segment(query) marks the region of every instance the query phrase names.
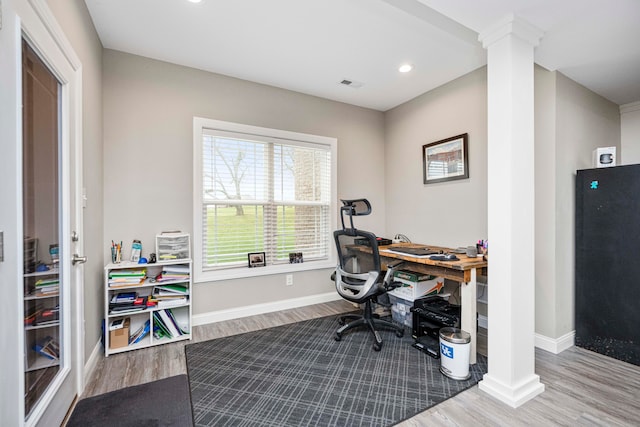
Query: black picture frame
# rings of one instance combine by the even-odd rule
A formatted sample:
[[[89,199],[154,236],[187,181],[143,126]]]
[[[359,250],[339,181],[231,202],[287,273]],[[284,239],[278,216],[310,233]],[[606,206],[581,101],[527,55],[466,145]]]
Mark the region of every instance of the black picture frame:
[[[431,143],[422,146],[423,166],[423,180],[424,184],[430,184],[469,178],[468,153],[468,133],[458,135]]]
[[[289,263],[293,264],[298,263],[303,263],[304,261],[302,252],[292,252],[294,253],[289,253]]]
[[[266,263],[265,252],[255,252],[253,253],[248,253],[248,267],[251,268],[258,267],[262,267],[266,266]]]

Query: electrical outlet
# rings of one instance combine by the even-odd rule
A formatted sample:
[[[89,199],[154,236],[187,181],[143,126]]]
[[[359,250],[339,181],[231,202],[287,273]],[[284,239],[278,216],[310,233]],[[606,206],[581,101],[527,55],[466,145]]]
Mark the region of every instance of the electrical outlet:
[[[287,274],[286,277],[286,286],[292,286],[293,284],[293,275],[291,274]]]

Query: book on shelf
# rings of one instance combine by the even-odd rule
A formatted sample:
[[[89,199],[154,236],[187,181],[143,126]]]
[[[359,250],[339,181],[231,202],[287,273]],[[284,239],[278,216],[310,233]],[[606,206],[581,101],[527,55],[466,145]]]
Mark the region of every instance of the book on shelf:
[[[131,287],[144,284],[144,277],[143,279],[129,280],[109,280],[109,287],[114,288],[122,287],[123,288],[127,287]]]
[[[134,268],[136,269],[130,269],[112,270],[109,272],[108,279],[109,286],[113,287],[131,285],[135,285],[143,283],[146,277],[146,269]]]
[[[166,300],[179,299],[184,298],[188,296],[188,294],[175,293],[167,291],[162,291],[158,290],[153,293],[149,298],[153,301]]]
[[[42,279],[37,280],[35,284],[35,296],[48,296],[57,294],[59,290],[59,280],[56,276],[56,278],[52,278]]]
[[[174,265],[167,265],[163,266],[162,270],[163,272],[172,273],[177,273],[186,274],[188,277],[190,269],[188,265],[172,264]]]
[[[110,270],[109,274],[109,278],[132,277],[146,277],[146,269],[142,268],[142,269],[137,268],[135,269],[124,269]]]
[[[47,336],[36,342],[33,348],[36,352],[49,359],[54,360],[59,360],[59,344],[55,339],[50,336]]]
[[[143,339],[149,334],[150,330],[150,321],[148,318],[145,323],[129,337],[129,345],[134,344],[139,342]]]
[[[53,296],[57,295],[59,291],[59,287],[57,285],[55,286],[49,286],[38,288],[36,288],[35,292],[35,296]]]
[[[59,321],[59,305],[51,308],[46,308],[39,311],[36,317],[35,321],[35,325],[41,326],[53,324],[57,324]]]
[[[133,313],[143,311],[147,308],[146,304],[136,305],[131,304],[125,305],[113,305],[109,304],[109,314],[122,314]]]
[[[182,330],[178,327],[174,320],[173,315],[169,315],[170,310],[165,309],[154,312],[154,315],[157,314],[156,319],[161,327],[169,333],[169,338],[174,338],[179,336],[183,334]]]
[[[114,303],[134,302],[138,296],[137,292],[118,292],[117,294],[113,295],[111,302]]]
[[[50,286],[54,286],[52,285],[58,286],[59,282],[59,280],[56,276],[55,278],[51,278],[41,279],[37,280],[35,283],[36,288],[41,287]]]
[[[154,278],[157,282],[180,281],[188,281],[190,277],[189,273],[183,273],[169,272],[163,271]]]
[[[42,308],[40,307],[34,307],[25,315],[24,320],[24,325],[27,326],[31,326],[36,324],[36,320],[39,314],[42,310]]]
[[[120,314],[124,312],[135,312],[144,310],[147,308],[148,296],[140,296],[135,292],[120,292],[119,294],[113,295],[109,304],[109,314],[117,313]]]
[[[181,327],[174,314],[172,310],[168,309],[165,309],[167,310],[163,310],[166,312],[181,335],[187,334],[187,329]]]
[[[156,300],[157,307],[160,308],[166,308],[180,306],[185,304],[188,302],[188,298],[186,296],[182,297],[166,299],[162,299]]]
[[[187,294],[189,290],[188,286],[184,285],[174,284],[165,284],[163,285],[156,285],[154,288],[154,292],[160,295],[181,294]]]
[[[158,311],[153,313],[154,323],[154,336],[156,339],[160,339],[164,337],[168,338],[172,338],[171,332],[169,331],[167,327],[164,323]]]

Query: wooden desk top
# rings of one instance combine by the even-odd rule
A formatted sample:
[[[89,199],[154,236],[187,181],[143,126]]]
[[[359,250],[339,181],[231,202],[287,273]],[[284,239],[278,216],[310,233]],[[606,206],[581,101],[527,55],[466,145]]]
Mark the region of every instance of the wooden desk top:
[[[385,251],[385,249],[392,249],[395,247],[427,247],[433,250],[445,253],[455,253],[452,248],[441,247],[430,245],[407,243],[401,243],[385,246],[380,246],[379,251],[381,259],[396,259],[405,261],[412,264],[405,268],[417,271],[443,277],[453,280],[464,282],[469,282],[471,277],[471,269],[482,269],[488,267],[488,262],[482,257],[471,258],[466,256],[466,254],[455,254],[460,260],[456,261],[432,260],[427,257],[416,257],[409,255]],[[371,248],[359,245],[354,245],[352,249],[365,253],[371,253]]]

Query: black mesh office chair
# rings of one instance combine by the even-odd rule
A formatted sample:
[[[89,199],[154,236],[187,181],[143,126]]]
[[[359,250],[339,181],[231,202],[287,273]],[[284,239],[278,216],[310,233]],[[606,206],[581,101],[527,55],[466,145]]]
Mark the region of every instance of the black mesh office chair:
[[[340,210],[341,215],[342,229],[334,232],[334,237],[337,248],[339,264],[336,268],[334,278],[337,291],[344,298],[349,301],[360,304],[364,304],[363,315],[346,315],[339,318],[340,328],[336,331],[335,340],[340,341],[344,332],[359,326],[367,326],[373,334],[375,341],[373,347],[378,352],[382,346],[382,340],[376,328],[392,328],[398,337],[402,337],[404,333],[404,327],[379,318],[373,314],[373,303],[377,297],[394,288],[393,282],[393,271],[401,262],[387,268],[386,274],[382,274],[377,238],[373,233],[356,229],[353,224],[353,216],[368,215],[371,211],[371,205],[365,198],[356,200],[342,200],[343,205]],[[371,248],[372,257],[356,257],[357,251],[353,250],[353,245],[365,245]],[[349,216],[349,224],[345,225],[345,216]]]

